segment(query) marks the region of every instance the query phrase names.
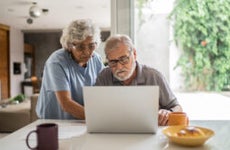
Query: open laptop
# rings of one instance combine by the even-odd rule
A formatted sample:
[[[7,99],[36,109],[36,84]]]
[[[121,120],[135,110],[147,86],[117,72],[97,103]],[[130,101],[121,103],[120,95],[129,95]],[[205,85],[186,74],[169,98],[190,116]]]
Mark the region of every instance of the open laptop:
[[[85,111],[87,130],[90,133],[156,133],[158,125],[158,116],[159,94],[159,86],[89,86],[91,87],[85,86],[87,87],[83,87],[83,95],[84,99]]]

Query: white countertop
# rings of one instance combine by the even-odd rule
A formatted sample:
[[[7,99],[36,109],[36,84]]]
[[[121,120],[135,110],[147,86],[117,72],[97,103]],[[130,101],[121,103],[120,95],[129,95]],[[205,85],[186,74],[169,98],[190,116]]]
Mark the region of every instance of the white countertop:
[[[159,127],[157,134],[90,134],[86,133],[86,127],[84,122],[73,120],[38,120],[1,139],[0,140],[0,150],[12,150],[16,149],[19,150],[23,150],[28,149],[25,142],[26,135],[32,130],[36,129],[36,125],[49,122],[50,123],[58,123],[59,139],[59,149],[62,150],[184,150],[188,149],[199,150],[225,150],[230,149],[230,133],[229,135],[230,127],[230,121],[223,121],[219,120],[215,121],[191,121],[189,125],[200,126],[205,127],[214,130],[215,134],[212,138],[207,141],[203,146],[190,148],[186,147],[179,146],[169,142],[167,138],[162,133],[162,129],[165,127]],[[32,146],[36,144],[36,140],[35,135],[30,138],[30,142]]]

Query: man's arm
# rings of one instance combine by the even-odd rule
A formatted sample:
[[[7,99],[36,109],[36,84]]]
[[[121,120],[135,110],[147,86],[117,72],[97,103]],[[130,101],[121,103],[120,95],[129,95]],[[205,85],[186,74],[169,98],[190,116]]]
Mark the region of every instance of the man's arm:
[[[84,108],[83,106],[73,100],[72,101],[71,95],[69,91],[57,91],[59,92],[55,92],[55,94],[61,107],[63,110],[64,111],[69,113],[76,118],[81,119],[85,119]]]

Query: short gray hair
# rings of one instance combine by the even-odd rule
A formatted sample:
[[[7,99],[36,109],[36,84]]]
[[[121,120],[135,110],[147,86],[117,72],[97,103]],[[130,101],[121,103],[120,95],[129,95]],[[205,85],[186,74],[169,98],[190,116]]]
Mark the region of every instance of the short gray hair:
[[[100,30],[96,25],[92,23],[92,20],[88,19],[80,19],[78,20],[72,21],[67,27],[63,29],[62,35],[60,39],[60,42],[63,48],[68,49],[69,45],[73,42],[75,41],[80,42],[84,41],[87,37],[92,37],[95,42],[99,45],[101,41],[100,36]]]
[[[104,49],[106,56],[108,52],[113,50],[119,47],[121,45],[119,44],[123,44],[129,47],[131,51],[134,47],[134,45],[130,37],[126,35],[122,34],[117,34],[113,36],[112,36],[106,41],[105,48],[106,49]]]

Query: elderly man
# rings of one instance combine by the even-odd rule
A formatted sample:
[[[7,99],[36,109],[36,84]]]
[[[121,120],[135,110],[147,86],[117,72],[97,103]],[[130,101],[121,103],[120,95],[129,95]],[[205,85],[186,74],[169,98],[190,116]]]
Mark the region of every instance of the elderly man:
[[[131,40],[128,36],[124,35],[117,35],[110,37],[107,41],[105,45],[105,52],[109,67],[105,68],[99,75],[96,81],[96,86],[104,85],[107,86],[120,86],[125,85],[123,86],[148,85],[158,85],[160,89],[159,107],[158,122],[159,125],[167,125],[169,113],[178,111],[182,111],[182,107],[179,104],[162,74],[155,69],[149,67],[145,65],[139,64],[136,59],[136,50]]]

